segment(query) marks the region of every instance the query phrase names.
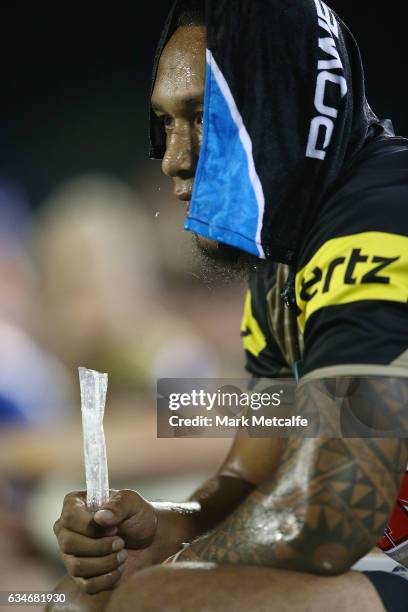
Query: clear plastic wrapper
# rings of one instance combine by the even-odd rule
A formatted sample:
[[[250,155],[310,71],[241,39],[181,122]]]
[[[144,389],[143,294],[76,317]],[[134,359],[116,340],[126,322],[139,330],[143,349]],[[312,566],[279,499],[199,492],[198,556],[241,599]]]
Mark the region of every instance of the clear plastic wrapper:
[[[87,506],[90,511],[97,511],[109,498],[109,485],[107,459],[103,422],[108,381],[108,375],[106,374],[80,367],[79,372],[81,395],[81,404],[84,450],[87,496]]]

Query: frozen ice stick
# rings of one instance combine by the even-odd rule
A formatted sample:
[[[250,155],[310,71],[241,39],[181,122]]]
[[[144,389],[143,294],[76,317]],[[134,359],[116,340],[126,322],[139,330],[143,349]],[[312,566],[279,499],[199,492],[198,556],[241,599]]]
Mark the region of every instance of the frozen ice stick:
[[[81,395],[81,404],[86,482],[87,492],[87,506],[90,511],[97,511],[109,498],[109,483],[105,440],[103,424],[108,378],[106,374],[80,367],[79,372]]]

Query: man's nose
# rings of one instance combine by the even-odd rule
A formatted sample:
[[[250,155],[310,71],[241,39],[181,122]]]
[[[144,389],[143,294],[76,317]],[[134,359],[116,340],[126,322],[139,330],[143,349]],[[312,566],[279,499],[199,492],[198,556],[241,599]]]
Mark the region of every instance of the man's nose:
[[[194,176],[198,156],[195,147],[192,135],[189,130],[176,129],[173,133],[168,136],[166,151],[162,163],[162,169],[164,174],[172,178],[178,177],[183,178],[189,178]]]

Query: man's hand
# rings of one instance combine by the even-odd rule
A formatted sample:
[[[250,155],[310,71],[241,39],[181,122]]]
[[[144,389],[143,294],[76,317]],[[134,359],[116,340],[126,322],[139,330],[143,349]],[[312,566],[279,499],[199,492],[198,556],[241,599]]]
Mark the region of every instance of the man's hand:
[[[178,504],[168,503],[149,503],[134,491],[127,490],[115,491],[102,509],[95,514],[86,510],[86,492],[72,492],[65,497],[61,516],[54,525],[54,531],[57,537],[62,558],[69,575],[82,593],[92,594],[115,588],[121,578],[138,569],[161,563],[179,551],[182,544],[193,540],[203,533],[212,529],[229,515],[247,496],[253,489],[255,483],[272,474],[276,468],[278,445],[275,440],[254,440],[237,438],[219,474],[207,481],[192,497],[190,501]]]
[[[86,492],[72,492],[65,497],[61,516],[54,525],[54,531],[58,540],[61,556],[68,573],[82,591],[91,594],[114,588],[124,571],[133,570],[151,565],[156,562],[153,544],[157,530],[158,518],[155,507],[132,490],[115,491],[109,501],[95,514],[86,510]]]

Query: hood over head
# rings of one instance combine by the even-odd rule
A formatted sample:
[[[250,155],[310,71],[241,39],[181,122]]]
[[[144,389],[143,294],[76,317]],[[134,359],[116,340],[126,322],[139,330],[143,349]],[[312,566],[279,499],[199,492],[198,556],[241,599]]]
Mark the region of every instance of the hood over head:
[[[382,126],[366,102],[363,70],[359,51],[353,36],[330,8],[320,0],[205,0],[207,39],[203,138],[189,211],[185,228],[208,238],[236,247],[259,257],[286,263],[293,262],[305,231],[345,165],[364,145],[371,125]],[[176,28],[183,1],[177,0],[166,22],[158,48],[153,76],[154,83],[162,50]],[[165,149],[165,135],[161,124],[151,110],[150,128],[151,158],[162,159]]]

